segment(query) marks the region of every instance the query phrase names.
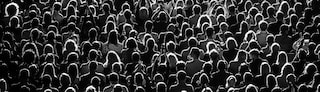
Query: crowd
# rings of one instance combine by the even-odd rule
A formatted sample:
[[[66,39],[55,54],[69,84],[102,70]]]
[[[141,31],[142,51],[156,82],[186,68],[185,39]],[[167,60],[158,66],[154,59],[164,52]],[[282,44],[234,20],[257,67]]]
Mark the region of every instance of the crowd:
[[[0,92],[320,92],[320,39],[320,0],[0,0],[0,8],[0,32]]]

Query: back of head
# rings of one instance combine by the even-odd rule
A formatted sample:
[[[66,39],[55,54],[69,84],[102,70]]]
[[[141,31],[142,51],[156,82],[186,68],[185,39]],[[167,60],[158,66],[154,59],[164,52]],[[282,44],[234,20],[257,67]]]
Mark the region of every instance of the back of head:
[[[156,92],[167,92],[167,85],[163,82],[158,82],[156,86]]]
[[[222,60],[218,61],[217,67],[219,69],[217,70],[224,71],[226,67],[226,61]]]
[[[296,91],[301,92],[306,92],[304,91],[308,90],[308,88],[306,84],[301,84],[298,86],[298,90]]]
[[[255,85],[251,84],[249,84],[246,88],[245,92],[259,92],[257,87]]]
[[[228,39],[227,37],[226,44],[227,49],[231,50],[232,49],[236,49],[238,45],[236,41],[233,37],[229,37]]]
[[[97,92],[95,87],[91,86],[87,86],[89,87],[86,87],[85,92]]]
[[[196,38],[194,37],[192,37],[188,39],[188,43],[189,47],[196,47],[198,44],[198,42]]]
[[[95,72],[97,68],[97,62],[95,61],[91,61],[89,64],[90,73],[91,72]]]
[[[181,70],[176,73],[177,79],[177,81],[181,82],[185,80],[187,75],[186,76],[186,72],[182,70]]]
[[[279,87],[275,87],[270,91],[273,92],[282,92],[281,88]]]
[[[137,89],[134,90],[134,92],[145,92],[145,89],[143,87],[139,86],[135,88]]]
[[[140,54],[137,52],[133,52],[131,56],[131,57],[133,61],[133,62],[138,63],[136,62],[140,61]]]
[[[75,88],[71,87],[69,87],[63,92],[76,92]]]
[[[130,38],[126,41],[126,45],[128,45],[125,47],[132,49],[136,48],[137,47],[137,43],[135,39],[134,38]]]
[[[0,91],[2,92],[6,92],[8,89],[8,85],[5,79],[0,79]]]

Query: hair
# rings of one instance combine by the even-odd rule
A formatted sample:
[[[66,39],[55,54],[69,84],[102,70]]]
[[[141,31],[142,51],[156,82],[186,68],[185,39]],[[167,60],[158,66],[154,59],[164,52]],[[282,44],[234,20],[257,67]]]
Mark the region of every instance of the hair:
[[[292,64],[288,63],[286,63],[282,66],[281,71],[281,75],[287,76],[289,74],[294,72],[295,70]],[[291,70],[288,70],[289,69]]]
[[[227,77],[229,78],[226,79],[226,86],[224,87],[228,88],[233,86],[232,85],[231,86],[229,82],[234,81],[235,84],[237,81],[236,77],[233,75],[231,75]]]
[[[46,44],[43,49],[43,54],[54,53],[55,53],[54,47],[50,44]]]
[[[11,16],[18,15],[20,11],[19,10],[19,5],[16,3],[12,2],[8,4],[5,6],[5,16],[7,17]],[[8,8],[9,9],[11,9],[14,8],[15,9],[15,13],[11,15],[12,14],[9,14],[13,12],[9,12]]]
[[[167,92],[167,86],[165,82],[158,82],[156,85],[156,92]],[[160,88],[164,88],[165,89],[160,89]],[[162,91],[163,90],[165,91]]]
[[[10,27],[14,27],[12,26],[16,27],[20,27],[20,18],[19,20],[18,16],[13,16],[10,18],[9,25]],[[16,22],[18,24],[14,25],[11,23],[13,23]]]
[[[200,14],[202,12],[202,8],[197,4],[195,4],[192,8],[193,14]]]
[[[122,64],[121,66],[122,62],[116,62],[114,63],[113,63],[111,68],[113,72],[115,72],[115,68],[117,68],[114,66],[118,65],[119,67],[118,66],[119,70],[118,72],[122,72],[123,68]]]
[[[5,79],[0,79],[0,84],[1,86],[0,91],[1,91],[5,90],[3,91],[6,92],[8,89],[8,85]],[[3,90],[2,88],[3,86]]]
[[[66,85],[66,86],[70,86],[71,83],[73,83],[71,82],[71,79],[70,77],[69,74],[66,73],[61,73],[60,77],[59,77],[59,80],[60,80],[60,85],[64,85],[62,84],[63,82],[68,82],[69,83],[69,85]],[[66,80],[67,79],[67,80]],[[64,86],[65,86],[65,85]]]
[[[266,81],[266,87],[271,88],[273,88],[270,86],[275,86],[279,83],[277,83],[277,80],[275,76],[276,75],[270,74],[268,74],[265,81]],[[272,81],[273,85],[269,85],[271,84],[270,81],[271,83]],[[273,82],[274,82],[275,83],[273,83]]]
[[[177,81],[182,81],[186,79],[186,75],[187,76],[185,71],[181,70],[176,73],[176,77]]]
[[[126,48],[136,48],[137,47],[137,43],[136,39],[135,39],[132,37],[131,37],[127,39],[126,42]]]
[[[287,52],[281,51],[280,51],[277,56],[277,58],[276,63],[282,65],[286,63],[288,63],[288,57],[286,53]],[[279,59],[282,59],[279,57],[283,56],[284,54],[285,61],[284,62],[280,62],[283,61]]]
[[[253,85],[254,84],[249,84],[246,88],[245,92],[259,92],[257,86]]]
[[[72,44],[73,45],[75,49],[72,51],[78,51],[78,47],[75,41],[70,39],[68,39],[65,43],[64,45],[63,52],[66,51],[68,46],[66,45],[68,44]]]
[[[228,37],[226,41],[226,48],[229,49],[233,49],[229,47],[231,46],[229,45],[233,44],[235,49],[236,48],[238,47],[237,41],[232,37]]]
[[[43,76],[47,74],[50,75],[50,77],[54,77],[57,78],[57,75],[56,74],[54,65],[52,63],[48,63],[44,66],[43,71],[41,75],[43,77],[45,77]],[[52,69],[51,73],[53,74],[49,74],[47,73],[49,68]]]
[[[269,23],[263,20],[262,20],[260,21],[258,26],[259,26],[260,31],[266,31],[269,25],[267,24]]]
[[[246,41],[250,42],[248,41],[252,40],[256,40],[256,35],[254,31],[252,30],[250,30],[247,32],[246,33],[243,40]],[[249,39],[249,37],[251,34],[251,39]]]
[[[210,17],[207,15],[201,15],[198,20],[196,26],[198,28],[202,27],[201,26],[204,22],[202,21],[206,20],[208,20],[206,21],[210,24],[208,25],[212,25],[213,24]],[[202,23],[201,24],[201,22],[202,22]]]
[[[203,88],[201,92],[215,92],[209,87],[205,87],[207,88]]]
[[[248,53],[247,55],[248,52],[244,50],[239,50],[237,53],[236,57],[235,57],[234,61],[238,61],[241,53],[244,53],[245,54],[245,58],[247,59]],[[246,60],[245,60],[245,61],[246,61]]]
[[[106,67],[104,68],[108,67],[108,66],[113,64],[114,63],[116,62],[110,62],[108,61],[113,61],[120,62],[121,60],[118,54],[114,51],[109,51],[107,54],[105,60],[106,58],[104,65],[103,63],[103,67]],[[109,57],[114,57],[112,58],[113,60],[109,60]],[[114,60],[114,59],[115,59],[116,60]]]
[[[94,86],[90,85],[91,86],[86,87],[85,92],[96,92],[96,88]]]
[[[69,87],[63,92],[76,92],[76,89],[73,87]]]
[[[77,78],[79,78],[79,68],[78,68],[78,65],[76,63],[72,63],[67,67],[67,72],[69,74],[70,77],[73,77],[73,76]],[[76,73],[76,75],[71,75],[72,73],[71,72],[75,72]],[[71,76],[70,75],[71,75]],[[72,79],[72,78],[71,79]]]
[[[267,68],[269,70],[266,72],[270,73],[271,72],[271,68],[269,64],[270,63],[264,62],[262,62],[260,66],[260,74],[262,75],[264,69]]]
[[[306,74],[314,74],[318,72],[317,66],[313,63],[310,63],[306,65],[304,70],[303,73]]]
[[[108,35],[108,43],[115,44],[116,46],[119,42],[118,37],[118,32],[115,30],[111,30]]]
[[[272,53],[276,53],[274,52],[273,52],[275,47],[278,47],[278,50],[280,50],[280,45],[277,43],[273,43],[270,48],[271,52]]]

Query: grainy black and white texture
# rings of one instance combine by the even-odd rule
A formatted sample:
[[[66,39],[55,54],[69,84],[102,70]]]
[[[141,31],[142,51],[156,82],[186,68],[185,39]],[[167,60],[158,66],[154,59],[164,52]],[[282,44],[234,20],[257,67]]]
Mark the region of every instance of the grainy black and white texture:
[[[0,92],[320,92],[320,87],[320,38],[320,0],[0,0]]]

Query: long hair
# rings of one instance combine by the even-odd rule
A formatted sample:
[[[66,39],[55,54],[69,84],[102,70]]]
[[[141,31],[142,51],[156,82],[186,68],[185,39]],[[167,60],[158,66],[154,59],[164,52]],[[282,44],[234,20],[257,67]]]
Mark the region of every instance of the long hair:
[[[109,32],[108,37],[108,43],[115,44],[113,45],[118,45],[119,43],[118,36],[118,32],[115,30],[111,30],[111,32]]]
[[[284,65],[286,63],[288,63],[288,57],[286,53],[287,52],[281,51],[280,51],[277,56],[276,64],[282,65],[280,67]],[[280,59],[283,59],[284,56],[285,61],[281,61]]]
[[[113,65],[113,63],[117,62],[121,62],[121,60],[118,54],[114,51],[109,51],[107,54],[105,59],[106,59],[103,65],[104,68],[105,66],[105,68],[111,65]],[[112,57],[114,58],[109,58]],[[110,60],[111,59],[113,60]]]

